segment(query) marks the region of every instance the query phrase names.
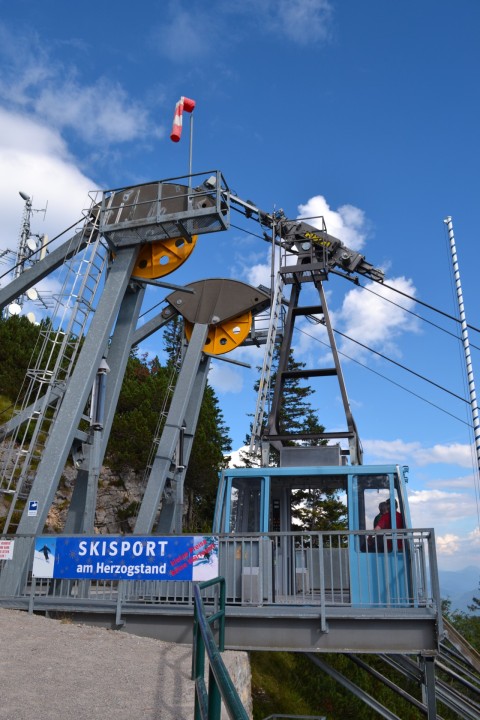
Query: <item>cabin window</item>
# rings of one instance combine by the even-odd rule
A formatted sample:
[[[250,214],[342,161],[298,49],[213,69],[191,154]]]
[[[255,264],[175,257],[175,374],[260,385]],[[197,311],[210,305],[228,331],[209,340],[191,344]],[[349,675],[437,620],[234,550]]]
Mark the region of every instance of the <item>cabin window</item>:
[[[337,491],[323,492],[315,488],[315,490],[304,490],[292,492],[291,513],[292,517],[291,530],[318,531],[338,530],[347,528],[347,516],[346,495]]]
[[[355,512],[353,516],[353,525],[352,529],[366,530],[373,529],[373,522],[376,515],[380,512],[378,508],[380,503],[389,499],[390,493],[390,482],[389,475],[356,476],[354,484],[356,491],[354,494]]]
[[[261,494],[261,489],[263,478],[234,478],[231,485],[230,502],[230,517],[229,532],[258,532],[260,528]]]
[[[348,527],[348,517],[346,483],[346,478],[322,476],[314,478],[314,482],[304,483],[299,487],[292,487],[290,496],[291,530],[318,531],[340,530]]]

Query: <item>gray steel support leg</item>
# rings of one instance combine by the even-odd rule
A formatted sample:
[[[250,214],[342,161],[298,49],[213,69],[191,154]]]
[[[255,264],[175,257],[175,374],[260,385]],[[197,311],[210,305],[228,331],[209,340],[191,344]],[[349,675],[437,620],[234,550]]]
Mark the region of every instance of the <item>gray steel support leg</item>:
[[[68,384],[63,401],[43,455],[23,514],[18,527],[18,534],[41,534],[63,470],[66,462],[100,362],[133,270],[138,252],[138,247],[119,249],[115,260],[107,276],[104,289],[73,373]],[[9,563],[19,579],[29,557],[15,547],[14,556]],[[38,504],[37,515],[28,517],[28,503],[34,499]],[[7,591],[3,586],[3,577],[0,577],[0,591]]]
[[[325,294],[322,281],[316,281],[315,285],[319,294],[320,299],[323,310],[325,327],[326,327],[329,339],[332,356],[334,363],[344,409],[348,430],[352,435],[349,441],[350,461],[352,465],[362,464],[363,457],[363,453],[354,419],[351,410],[344,379],[342,367],[340,362],[333,329],[331,323]]]
[[[210,357],[204,356],[199,365],[192,392],[185,416],[185,424],[183,448],[182,469],[177,470],[175,481],[175,495],[174,512],[172,512],[172,503],[162,505],[157,531],[161,533],[175,533],[179,535],[182,531],[184,496],[184,483],[201,407],[210,366]]]
[[[135,534],[149,534],[155,525],[158,508],[165,487],[165,483],[173,461],[177,447],[182,426],[186,419],[188,407],[194,390],[204,345],[208,334],[208,324],[194,324],[191,338],[183,361],[162,435],[153,464],[135,527]]]
[[[435,662],[433,657],[429,656],[421,656],[420,661],[422,669],[423,678],[422,691],[423,699],[427,709],[427,720],[436,720],[437,716],[436,705],[435,674]]]
[[[93,432],[93,444],[84,445],[85,459],[78,471],[65,527],[65,534],[84,533],[93,533],[94,526],[98,480],[112,426],[132,343],[145,292],[145,287],[130,283],[122,302],[109,348],[105,353],[110,370],[107,377],[105,412],[103,430]]]
[[[100,458],[101,445],[102,441],[101,435],[98,431],[93,433],[93,441],[85,449],[85,463],[89,469],[79,469],[77,475],[64,530],[65,534],[93,533],[94,525],[98,484],[101,463]]]
[[[85,523],[85,515],[88,497],[90,492],[89,483],[90,474],[88,470],[79,469],[77,474],[64,529],[64,534],[80,534],[88,532]]]

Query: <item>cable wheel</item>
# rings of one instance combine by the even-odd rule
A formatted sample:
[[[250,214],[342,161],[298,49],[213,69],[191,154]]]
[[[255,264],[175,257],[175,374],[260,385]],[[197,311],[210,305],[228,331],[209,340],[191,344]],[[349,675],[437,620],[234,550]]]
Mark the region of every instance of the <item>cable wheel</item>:
[[[206,342],[203,349],[206,353],[213,355],[220,355],[229,352],[237,347],[245,340],[249,333],[252,325],[252,311],[248,312],[235,318],[221,322],[217,325],[211,325],[209,331]],[[185,333],[187,340],[190,340],[193,329],[193,324],[185,320]]]
[[[134,276],[149,279],[153,279],[165,276],[173,272],[187,260],[194,249],[198,236],[194,235],[191,239],[183,237],[171,238],[150,243],[143,246],[139,254],[133,273]]]

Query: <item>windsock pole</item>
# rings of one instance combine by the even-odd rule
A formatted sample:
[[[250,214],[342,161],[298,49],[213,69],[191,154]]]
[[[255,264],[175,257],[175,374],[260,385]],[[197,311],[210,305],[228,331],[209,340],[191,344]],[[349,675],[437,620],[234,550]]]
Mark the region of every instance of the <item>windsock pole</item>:
[[[192,167],[193,145],[193,112],[190,112],[190,127],[189,150],[189,178],[191,178],[192,172]]]

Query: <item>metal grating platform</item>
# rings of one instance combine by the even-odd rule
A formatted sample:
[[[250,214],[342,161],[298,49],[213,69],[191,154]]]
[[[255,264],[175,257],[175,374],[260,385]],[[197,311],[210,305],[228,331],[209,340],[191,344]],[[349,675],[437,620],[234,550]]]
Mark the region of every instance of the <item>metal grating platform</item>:
[[[217,171],[178,179],[189,183],[187,184],[170,180],[102,192],[99,229],[101,234],[110,240],[117,246],[123,246],[145,242],[150,242],[178,237],[186,237],[225,230],[229,227],[229,192],[221,173]]]

